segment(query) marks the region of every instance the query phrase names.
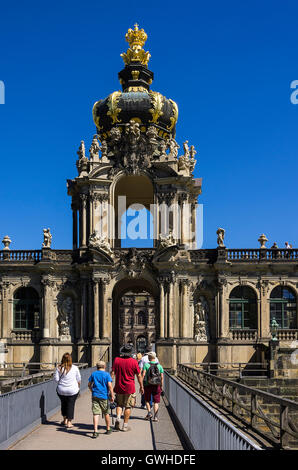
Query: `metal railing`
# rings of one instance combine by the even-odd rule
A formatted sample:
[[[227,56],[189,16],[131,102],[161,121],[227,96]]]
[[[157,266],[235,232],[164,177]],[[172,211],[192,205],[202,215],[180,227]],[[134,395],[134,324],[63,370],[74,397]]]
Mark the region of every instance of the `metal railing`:
[[[246,376],[251,377],[268,377],[268,369],[269,365],[268,361],[261,363],[246,363],[242,362],[236,363],[223,362],[191,363],[187,363],[183,365],[196,368],[197,369],[205,371],[205,372],[219,376],[227,376],[241,379]]]
[[[33,385],[25,386],[23,388],[0,395],[0,449],[6,449],[15,442],[29,432],[38,425],[45,422],[51,416],[59,410],[60,406],[60,400],[56,392],[57,384],[51,377],[42,382]],[[80,370],[81,376],[81,385],[80,389],[83,391],[88,387],[88,378],[95,369],[95,367]]]
[[[268,440],[274,446],[282,449],[289,448],[298,447],[298,403],[291,400],[284,399],[272,394],[246,386],[230,380],[219,377],[190,366],[180,364],[178,367],[178,377],[194,389],[200,392],[248,427],[256,433]]]
[[[180,431],[188,442],[190,447],[196,450],[261,450],[261,448],[255,441],[238,429],[229,421],[206,402],[196,395],[180,381],[165,371],[164,376],[164,386],[165,394],[171,410],[180,429]]]

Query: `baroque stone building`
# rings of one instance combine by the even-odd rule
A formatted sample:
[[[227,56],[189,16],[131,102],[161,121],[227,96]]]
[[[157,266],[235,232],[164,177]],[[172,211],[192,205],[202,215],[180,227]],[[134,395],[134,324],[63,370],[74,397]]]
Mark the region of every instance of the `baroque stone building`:
[[[224,229],[217,230],[217,245],[212,249],[196,249],[196,238],[198,197],[201,193],[202,180],[193,176],[196,159],[196,149],[184,141],[182,152],[175,138],[178,110],[177,103],[150,89],[154,76],[148,67],[150,55],[143,47],[148,35],[136,25],[125,35],[130,47],[122,56],[125,65],[119,76],[122,89],[95,103],[92,114],[96,130],[89,152],[82,141],[78,151],[77,167],[78,176],[67,182],[73,217],[73,250],[52,250],[50,229],[44,229],[44,241],[41,250],[11,250],[9,236],[3,238],[4,249],[0,253],[0,336],[4,351],[2,356],[6,362],[29,361],[47,363],[58,362],[65,351],[72,351],[74,360],[94,364],[101,358],[108,360],[118,353],[120,344],[125,340],[139,347],[143,336],[148,344],[154,343],[160,361],[167,368],[176,368],[177,363],[200,362],[259,362],[265,357],[272,336],[271,325],[274,318],[277,323],[276,335],[282,346],[292,348],[297,336],[298,249],[267,248],[265,234],[259,238],[260,247],[252,249],[229,249],[224,246]],[[130,207],[145,207],[153,216],[154,248],[121,248],[121,220]],[[133,310],[130,325],[126,321],[131,296],[145,296],[149,303]],[[141,312],[139,324],[136,315]]]

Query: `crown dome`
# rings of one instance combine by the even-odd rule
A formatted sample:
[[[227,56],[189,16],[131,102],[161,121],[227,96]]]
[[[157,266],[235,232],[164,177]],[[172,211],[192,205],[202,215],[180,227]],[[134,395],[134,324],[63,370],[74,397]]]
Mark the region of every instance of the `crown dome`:
[[[134,30],[130,29],[126,35],[126,39],[130,46],[126,53],[121,54],[125,64],[125,68],[119,72],[118,76],[122,87],[122,91],[116,91],[112,93],[104,99],[96,102],[93,107],[93,119],[97,128],[97,132],[100,140],[105,140],[109,138],[110,132],[113,127],[119,127],[120,129],[132,120],[139,123],[141,132],[146,132],[149,126],[156,126],[160,138],[168,138],[175,135],[178,115],[178,108],[176,103],[157,92],[150,90],[150,85],[153,80],[154,74],[149,70],[147,65],[150,57],[149,52],[144,52],[143,46],[148,36],[143,29],[139,30],[136,24]]]

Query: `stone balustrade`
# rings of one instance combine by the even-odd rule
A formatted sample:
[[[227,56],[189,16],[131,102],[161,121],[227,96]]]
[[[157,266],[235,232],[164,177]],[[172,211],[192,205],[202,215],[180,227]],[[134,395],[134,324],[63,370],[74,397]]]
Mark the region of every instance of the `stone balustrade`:
[[[257,338],[258,334],[257,330],[247,329],[238,329],[240,330],[235,329],[230,331],[230,336],[233,340],[242,341],[255,341]]]
[[[277,331],[277,339],[280,341],[293,341],[298,339],[298,330],[296,329],[281,329]]]

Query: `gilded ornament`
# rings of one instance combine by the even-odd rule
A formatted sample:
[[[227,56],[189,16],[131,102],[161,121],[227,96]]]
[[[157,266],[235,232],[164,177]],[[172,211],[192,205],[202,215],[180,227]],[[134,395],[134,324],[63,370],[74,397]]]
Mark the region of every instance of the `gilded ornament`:
[[[173,109],[173,115],[174,116],[170,117],[171,125],[166,127],[170,131],[171,131],[175,125],[178,119],[178,107],[176,103],[172,100],[170,99],[168,100],[172,103]]]
[[[140,71],[136,70],[134,70],[131,72],[133,79],[134,80],[138,80],[139,78]]]
[[[145,88],[141,86],[136,86],[138,87],[131,86],[133,87],[128,87],[128,88],[124,90],[127,92],[144,92],[148,93],[148,90]]]
[[[96,109],[98,104],[101,103],[102,100],[99,100],[93,105],[92,112],[94,122],[96,126],[99,131],[104,128],[100,125],[99,115],[98,117],[96,114]]]
[[[139,30],[136,23],[134,29],[135,30],[129,29],[125,37],[126,41],[128,42],[130,47],[126,53],[119,54],[124,59],[125,66],[133,62],[141,62],[142,65],[147,65],[149,61],[150,57],[150,53],[144,51],[143,46],[147,39],[147,35],[143,29]]]
[[[163,97],[160,93],[151,91],[149,93],[152,98],[153,105],[153,109],[150,109],[149,111],[152,115],[152,120],[148,121],[154,123],[158,123],[158,119],[163,115],[162,109],[163,105]]]
[[[109,96],[108,102],[108,106],[109,110],[107,113],[107,115],[111,117],[112,121],[112,125],[113,124],[121,122],[122,121],[118,119],[118,115],[121,111],[121,108],[118,108],[118,102],[120,98],[121,94],[121,92],[120,91],[116,92],[118,91],[114,92]]]

